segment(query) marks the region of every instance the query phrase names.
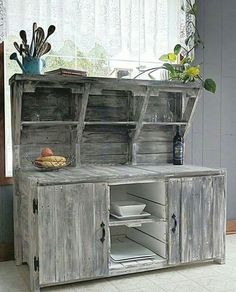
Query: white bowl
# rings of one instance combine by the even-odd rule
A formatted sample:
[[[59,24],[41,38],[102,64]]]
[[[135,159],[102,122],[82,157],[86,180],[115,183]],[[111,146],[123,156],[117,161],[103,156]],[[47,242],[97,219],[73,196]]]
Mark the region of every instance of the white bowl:
[[[113,201],[115,202],[111,202],[111,209],[112,213],[114,213],[120,216],[124,216],[137,215],[141,214],[141,213],[144,209],[146,206],[146,204],[141,203],[137,201]]]

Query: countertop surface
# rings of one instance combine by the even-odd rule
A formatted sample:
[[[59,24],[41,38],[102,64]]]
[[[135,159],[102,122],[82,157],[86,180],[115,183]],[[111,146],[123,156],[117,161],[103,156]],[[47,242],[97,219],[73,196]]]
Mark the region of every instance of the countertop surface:
[[[161,165],[134,165],[136,166],[128,165],[91,165],[76,167],[68,167],[55,171],[51,171],[45,172],[32,167],[32,168],[23,169],[19,171],[19,178],[23,180],[27,179],[36,180],[38,185],[70,184],[74,183],[91,182],[102,182],[115,183],[121,181],[129,182],[141,180],[154,180],[159,178],[180,177],[214,175],[218,175],[224,173],[224,169],[217,169],[199,166],[189,165],[184,165],[178,166],[170,164],[165,164]]]

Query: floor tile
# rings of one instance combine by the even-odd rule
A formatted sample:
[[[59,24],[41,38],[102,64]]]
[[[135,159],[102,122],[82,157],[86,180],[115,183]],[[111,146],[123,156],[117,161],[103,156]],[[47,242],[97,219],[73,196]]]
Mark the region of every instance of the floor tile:
[[[236,292],[236,279],[234,280],[228,278],[223,275],[222,276],[212,277],[208,277],[196,278],[194,281],[197,283],[202,287],[203,287],[212,292],[225,292],[230,290]]]
[[[226,264],[222,265],[211,263],[189,265],[142,273],[84,282],[41,289],[42,292],[173,292],[236,292],[236,235],[231,236],[227,236],[226,245]],[[16,267],[14,261],[0,263],[0,292],[30,292],[29,287],[29,273],[27,265]]]
[[[149,291],[156,291],[153,289],[157,286],[155,284],[142,274],[138,274],[134,275],[124,276],[110,278],[109,281],[112,285],[113,285],[120,291],[126,291],[126,289],[132,290],[143,289],[149,289]]]
[[[164,291],[169,292],[209,292],[208,290],[203,287],[202,287],[191,280],[185,280],[185,281],[174,283],[167,283],[159,284],[158,286],[164,290]]]
[[[144,277],[148,278],[151,281],[156,284],[162,284],[174,282],[180,282],[186,280],[186,278],[182,275],[176,271],[172,271],[170,268],[166,269],[149,273]]]
[[[200,264],[194,265],[189,265],[181,267],[178,268],[178,273],[179,273],[183,276],[188,279],[194,279],[202,276],[203,275],[207,277],[208,276],[217,276],[219,273],[217,269],[216,268],[216,264],[212,263],[208,263],[210,264],[206,264],[198,265]]]
[[[73,292],[111,292],[119,292],[119,289],[118,289],[108,281],[106,280],[98,280],[94,281],[89,281],[84,283],[74,284],[72,286],[73,290],[74,288]]]
[[[16,274],[14,277],[10,278],[1,278],[0,281],[0,292],[29,292],[29,290],[25,283],[24,283],[23,279],[19,277],[20,276]]]

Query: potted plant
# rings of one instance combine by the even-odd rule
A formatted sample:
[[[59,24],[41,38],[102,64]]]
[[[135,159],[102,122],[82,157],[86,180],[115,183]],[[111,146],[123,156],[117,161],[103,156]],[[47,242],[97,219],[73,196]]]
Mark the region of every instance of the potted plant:
[[[196,81],[200,81],[205,89],[210,92],[215,93],[216,91],[216,84],[214,80],[210,78],[204,80],[201,74],[201,69],[199,64],[194,64],[194,49],[201,45],[204,50],[204,44],[200,36],[197,26],[197,7],[196,3],[192,3],[192,0],[186,0],[186,5],[180,8],[185,11],[187,20],[186,24],[190,32],[188,36],[185,40],[185,45],[176,44],[173,51],[163,55],[158,59],[163,62],[163,66],[159,67],[150,68],[138,74],[135,78],[146,72],[148,72],[149,77],[153,79],[152,73],[157,70],[162,69],[167,70],[166,79],[171,80],[178,80],[184,83],[192,82]]]

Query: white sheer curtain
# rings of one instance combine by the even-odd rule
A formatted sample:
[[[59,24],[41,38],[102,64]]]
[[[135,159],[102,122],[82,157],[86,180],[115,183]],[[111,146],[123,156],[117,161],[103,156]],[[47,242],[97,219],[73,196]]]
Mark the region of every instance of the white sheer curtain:
[[[139,61],[156,62],[161,54],[171,50],[180,37],[180,4],[181,0],[65,0],[0,0],[1,6],[0,40],[7,36],[18,36],[19,30],[22,29],[26,30],[29,41],[31,37],[32,23],[36,21],[41,26],[46,30],[50,24],[54,24],[58,28],[51,39],[53,51],[63,51],[63,54],[74,55],[76,48],[86,56],[97,45],[101,46],[105,53],[107,59]],[[70,41],[70,47],[65,51],[65,41]]]

